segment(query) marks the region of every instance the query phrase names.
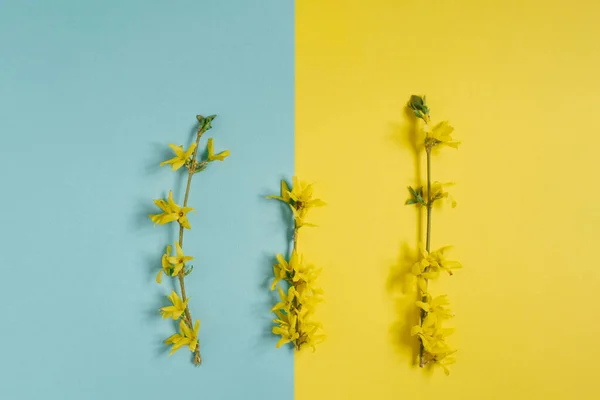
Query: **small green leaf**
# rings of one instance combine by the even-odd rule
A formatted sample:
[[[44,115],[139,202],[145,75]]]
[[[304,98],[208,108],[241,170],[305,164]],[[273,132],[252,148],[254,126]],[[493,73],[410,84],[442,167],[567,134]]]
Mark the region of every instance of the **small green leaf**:
[[[423,97],[415,95],[412,95],[408,104],[408,105],[413,111],[413,112],[417,118],[425,119],[425,115],[429,115],[429,108],[426,104],[426,98],[424,95]]]
[[[216,118],[216,115],[211,115],[205,118],[204,119],[202,125],[202,131],[205,132],[212,128],[212,124],[211,126],[212,121]]]
[[[422,186],[417,189],[415,189],[410,186],[408,188],[412,196],[412,198],[408,200],[407,200],[405,204],[417,204],[417,203],[425,205],[426,204],[423,198],[423,188]]]
[[[191,265],[188,270],[184,273],[184,277],[185,276],[189,275],[192,271],[194,267],[192,266],[194,265]]]
[[[412,95],[409,102],[409,107],[414,110],[422,110],[424,103],[423,99],[419,96],[415,95]]]
[[[216,117],[216,115],[211,115],[207,117],[203,117],[202,115],[197,115],[196,117],[200,125],[199,129],[201,132],[205,132],[210,129],[212,128],[211,123]]]

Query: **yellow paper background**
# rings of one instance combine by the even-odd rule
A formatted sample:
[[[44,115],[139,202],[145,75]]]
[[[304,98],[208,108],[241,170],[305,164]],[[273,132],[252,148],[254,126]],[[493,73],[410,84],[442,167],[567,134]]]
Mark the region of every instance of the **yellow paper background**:
[[[319,228],[301,232],[300,247],[308,259],[325,268],[321,280],[327,299],[317,313],[329,337],[315,352],[296,355],[295,392],[297,400],[368,399],[548,399],[600,399],[597,374],[600,328],[600,267],[597,255],[600,227],[598,171],[600,72],[600,3],[587,1],[507,1],[299,0],[296,7],[296,174],[316,183],[315,192],[330,205],[311,214]],[[449,323],[458,329],[449,341],[460,350],[451,377],[416,369],[406,332],[415,316],[411,297],[403,294],[398,280],[392,279],[417,245],[415,208],[403,205],[415,176],[415,157],[408,139],[411,120],[402,109],[411,94],[427,94],[434,120],[450,119],[462,144],[460,150],[446,149],[433,159],[433,179],[458,182],[452,191],[459,207],[434,209],[432,247],[454,244],[453,255],[466,266],[453,277],[443,277],[432,291],[449,294],[456,317]]]

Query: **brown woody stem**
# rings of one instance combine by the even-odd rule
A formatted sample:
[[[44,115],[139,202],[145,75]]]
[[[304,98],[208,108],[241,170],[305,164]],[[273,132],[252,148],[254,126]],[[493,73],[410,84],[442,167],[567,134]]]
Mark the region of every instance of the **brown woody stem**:
[[[427,202],[426,206],[427,212],[426,245],[426,250],[429,255],[430,251],[431,231],[432,200],[431,197],[431,146],[426,144],[427,184]],[[419,359],[419,365],[422,369],[426,363],[424,357],[424,345],[422,339],[420,340]],[[420,323],[422,327],[424,321],[427,316],[427,312],[422,309],[421,312],[421,319]],[[425,302],[428,300],[424,292],[421,301]],[[430,267],[427,267],[424,272],[428,271]]]
[[[196,159],[200,140],[204,131],[200,129],[197,134],[196,145],[191,158],[192,160],[191,164],[188,168],[188,176],[187,183],[183,205],[183,207],[187,207],[192,178],[196,171],[197,162]],[[181,292],[182,301],[185,303],[187,298],[185,288],[185,268],[182,268],[178,275]],[[201,364],[202,360],[200,353],[200,344],[198,339],[194,355],[194,364],[197,366]],[[194,325],[190,310],[188,305],[185,310],[185,319],[189,327],[193,330]],[[180,247],[183,247],[184,226],[180,223],[179,234],[179,243]]]
[[[298,232],[299,228],[297,225],[295,217],[294,221],[293,244],[292,251],[297,250],[298,242]],[[300,335],[299,338],[294,341],[294,346],[297,352],[301,349],[301,343],[302,335]],[[294,306],[299,312],[301,308],[301,305],[295,296],[293,300]],[[300,322],[301,321],[297,320],[297,326],[296,330],[299,334],[301,330],[300,327]]]

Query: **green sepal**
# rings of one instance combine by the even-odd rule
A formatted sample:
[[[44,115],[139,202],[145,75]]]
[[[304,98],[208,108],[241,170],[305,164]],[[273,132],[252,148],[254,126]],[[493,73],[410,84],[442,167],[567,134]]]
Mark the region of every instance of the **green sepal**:
[[[195,169],[194,173],[197,173],[202,171],[206,169],[208,165],[208,163],[206,162],[201,162],[196,165],[196,169]]]

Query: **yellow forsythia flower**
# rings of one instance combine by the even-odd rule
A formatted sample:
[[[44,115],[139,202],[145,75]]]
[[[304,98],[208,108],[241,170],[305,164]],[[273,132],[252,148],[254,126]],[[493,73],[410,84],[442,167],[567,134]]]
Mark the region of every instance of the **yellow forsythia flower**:
[[[447,259],[444,253],[452,246],[445,246],[429,254],[426,250],[422,250],[422,259],[413,265],[412,272],[417,278],[418,287],[425,293],[427,292],[426,287],[426,280],[431,279],[437,279],[441,270],[446,271],[449,275],[453,275],[452,270],[463,267],[458,261],[452,261]]]
[[[230,154],[229,150],[226,150],[217,154],[214,153],[214,149],[213,138],[209,138],[208,141],[208,161],[216,161],[214,160],[224,161],[224,159],[230,155]]]
[[[312,184],[307,184],[300,182],[298,178],[294,175],[292,190],[289,189],[286,183],[282,179],[281,188],[281,196],[267,196],[267,198],[277,199],[288,204],[293,213],[295,221],[297,227],[306,226],[315,226],[312,224],[306,223],[304,219],[308,210],[311,208],[324,206],[326,203],[319,199],[313,199],[312,196],[313,191]]]
[[[296,329],[297,321],[297,316],[293,314],[284,314],[278,311],[275,311],[277,318],[272,321],[279,325],[272,328],[272,333],[277,335],[281,335],[281,338],[276,345],[277,349],[278,348],[287,343],[295,341],[299,338],[299,334]]]
[[[271,290],[274,290],[276,288],[279,281],[288,279],[289,274],[293,271],[294,266],[298,261],[297,253],[293,250],[292,255],[289,264],[285,259],[282,254],[277,254],[276,257],[279,263],[273,266],[274,274],[275,278],[271,286]]]
[[[456,208],[457,202],[444,189],[455,184],[454,182],[441,183],[441,182],[436,181],[431,184],[431,200],[433,201],[446,198],[451,204],[452,208]]]
[[[422,324],[424,328],[439,324],[442,320],[451,318],[453,316],[450,310],[446,307],[450,304],[448,300],[447,295],[441,295],[433,298],[428,293],[425,297],[427,301],[417,301],[416,305],[427,313],[426,317]]]
[[[199,320],[196,320],[193,331],[182,318],[179,325],[180,329],[180,333],[175,334],[165,340],[165,344],[173,344],[172,349],[169,355],[173,354],[175,352],[183,346],[187,345],[191,352],[195,352],[197,345],[200,322]]]
[[[173,267],[168,261],[168,257],[170,257],[171,251],[171,247],[169,244],[166,249],[166,251],[162,256],[162,267],[159,271],[156,277],[156,282],[160,284],[162,281],[162,274],[171,275],[171,270],[172,272]]]
[[[305,208],[319,207],[327,204],[319,199],[313,199],[312,196],[313,193],[312,184],[308,184],[302,183],[295,175],[293,178],[293,186],[292,190],[289,194],[290,198],[294,200],[298,204]]]
[[[173,305],[161,308],[160,311],[164,320],[171,317],[174,321],[175,320],[179,319],[184,312],[187,307],[187,304],[190,298],[187,298],[184,303],[175,291],[171,291],[173,292],[168,297]]]
[[[275,278],[270,289],[274,290],[280,280],[287,280],[297,285],[297,290],[300,285],[311,285],[316,279],[321,271],[321,269],[317,269],[312,265],[305,265],[300,254],[294,249],[290,258],[290,262],[286,261],[282,254],[277,254],[276,257],[279,263],[274,265],[274,274]]]
[[[450,348],[448,344],[445,341],[448,336],[453,333],[454,329],[446,329],[436,326],[423,327],[418,325],[412,328],[411,333],[420,337],[424,347],[424,352],[423,357],[427,364],[431,362],[443,368],[445,374],[449,375],[450,372],[447,366],[456,362],[456,358],[452,356],[457,351]]]
[[[443,144],[454,148],[458,148],[460,142],[454,141],[451,135],[454,130],[453,126],[450,126],[448,121],[443,121],[433,126],[429,123],[425,123],[424,130],[426,134],[426,143],[428,140],[432,140],[432,145]]]
[[[421,260],[415,263],[412,268],[412,274],[417,277],[417,285],[422,292],[425,293],[427,292],[427,280],[432,279],[437,279],[439,276],[439,269],[430,255],[425,249],[421,251],[422,256]]]
[[[277,196],[273,195],[267,196],[267,199],[276,199],[284,202],[289,204],[290,202],[290,193],[287,185],[285,181],[283,179],[281,182],[281,196]]]
[[[322,297],[323,291],[320,289],[315,289],[308,286],[300,286],[297,294],[298,302],[303,305],[300,310],[296,309],[298,316],[300,322],[304,323],[308,323],[314,313],[316,305],[317,304],[322,301]]]
[[[430,254],[430,259],[431,265],[433,265],[439,269],[446,272],[450,275],[454,275],[453,274],[452,270],[462,268],[462,264],[460,262],[452,260],[448,260],[446,256],[445,257],[445,252],[453,246],[444,246],[435,251]]]
[[[456,352],[457,351],[453,351],[446,353],[438,354],[434,356],[432,361],[435,362],[435,365],[438,365],[443,368],[445,375],[449,375],[450,373],[449,368],[448,370],[448,365],[454,364],[456,362],[456,358],[452,356],[450,356]]]
[[[305,313],[301,313],[299,317],[304,318],[312,313],[316,304],[322,301],[323,290],[315,286],[316,280],[322,269],[317,269],[312,265],[307,265],[300,261],[294,271],[292,282],[294,283],[298,300],[302,305],[301,311]]]
[[[292,281],[295,283],[299,282],[306,284],[313,284],[320,273],[322,269],[318,269],[311,265],[304,263],[301,257],[299,257],[299,261],[293,264],[291,264],[293,269],[293,276]]]
[[[163,225],[177,220],[185,229],[191,229],[189,221],[187,217],[187,213],[194,210],[192,207],[182,207],[174,202],[172,191],[169,191],[168,200],[166,201],[162,199],[154,200],[154,202],[163,212],[159,214],[154,214],[148,215],[155,224]]]
[[[168,144],[175,153],[177,155],[173,158],[160,163],[160,167],[168,164],[172,164],[172,170],[177,170],[183,166],[191,157],[196,147],[196,143],[192,143],[186,152],[183,147],[172,144]]]
[[[173,265],[173,269],[172,276],[176,276],[184,267],[186,262],[193,260],[193,256],[186,256],[178,242],[176,242],[176,256],[167,257],[168,262]]]
[[[323,342],[327,336],[324,334],[317,334],[318,330],[322,329],[322,323],[307,322],[309,323],[303,323],[302,326],[303,333],[297,341],[302,345],[307,345],[312,347],[313,353],[316,349],[316,345]]]
[[[271,311],[274,312],[278,310],[283,310],[289,314],[293,305],[294,299],[297,293],[294,287],[292,286],[289,288],[287,294],[283,290],[279,285],[278,289],[280,297],[280,301],[272,307]]]
[[[416,335],[420,337],[423,343],[424,349],[429,353],[433,355],[439,354],[448,353],[453,351],[445,341],[447,337],[453,333],[455,329],[447,328],[443,328],[436,326],[424,327],[417,325],[412,328],[411,333],[412,335]]]

